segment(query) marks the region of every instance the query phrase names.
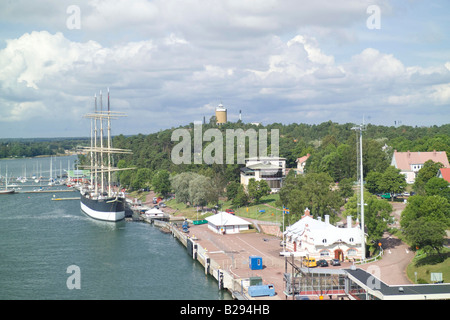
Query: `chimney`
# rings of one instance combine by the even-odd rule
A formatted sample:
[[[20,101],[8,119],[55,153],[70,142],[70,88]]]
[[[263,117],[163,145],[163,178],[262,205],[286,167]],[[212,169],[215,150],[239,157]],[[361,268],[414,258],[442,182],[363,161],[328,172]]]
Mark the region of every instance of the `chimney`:
[[[352,226],[352,216],[347,216],[347,228],[351,228]]]
[[[329,215],[325,215],[325,223],[328,224],[329,224]]]
[[[310,216],[310,211],[307,207],[304,212],[304,216]]]

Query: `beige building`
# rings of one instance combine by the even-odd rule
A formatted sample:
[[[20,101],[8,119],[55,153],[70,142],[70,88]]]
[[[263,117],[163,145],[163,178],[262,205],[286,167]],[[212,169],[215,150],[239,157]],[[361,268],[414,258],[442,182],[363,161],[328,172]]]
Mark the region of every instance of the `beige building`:
[[[216,124],[226,124],[227,122],[227,109],[221,104],[216,108],[215,112],[216,120]]]
[[[297,167],[295,171],[298,174],[303,174],[306,165],[306,161],[309,159],[310,155],[309,152],[307,155],[299,158],[297,158],[296,163],[297,163]]]
[[[262,180],[266,181],[273,192],[278,192],[281,188],[285,177],[286,167],[286,159],[278,157],[272,157],[258,157],[250,158],[246,159],[246,167],[241,168],[240,179],[241,184],[246,188],[247,188],[250,179],[253,178],[257,181]]]

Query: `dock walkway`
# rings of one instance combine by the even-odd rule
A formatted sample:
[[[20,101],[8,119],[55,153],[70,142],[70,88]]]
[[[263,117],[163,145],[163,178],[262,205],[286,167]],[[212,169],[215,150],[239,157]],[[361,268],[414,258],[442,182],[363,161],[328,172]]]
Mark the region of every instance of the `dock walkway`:
[[[187,249],[194,259],[199,261],[205,269],[205,274],[210,274],[219,282],[219,288],[228,290],[235,299],[261,300],[270,299],[285,299],[283,292],[284,287],[283,276],[285,266],[284,257],[280,256],[280,239],[276,237],[258,233],[244,233],[219,235],[209,230],[207,224],[197,225],[190,224],[189,232],[185,233],[181,227],[182,222],[178,220],[169,222],[159,221],[155,225],[170,233],[180,241]],[[263,284],[273,284],[277,295],[270,297],[249,297],[247,290],[250,278],[261,277]],[[262,257],[263,261],[263,270],[251,270],[249,266],[249,257],[255,255]]]

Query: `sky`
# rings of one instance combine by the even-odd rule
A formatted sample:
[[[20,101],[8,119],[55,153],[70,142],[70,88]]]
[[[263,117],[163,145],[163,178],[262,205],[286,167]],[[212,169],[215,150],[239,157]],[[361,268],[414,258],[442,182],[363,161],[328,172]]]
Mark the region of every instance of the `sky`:
[[[340,1],[318,0],[80,0],[5,0],[0,2],[0,138],[61,137],[87,137],[90,133],[90,121],[82,116],[94,110],[94,96],[101,97],[105,109],[109,88],[111,110],[123,112],[128,116],[113,121],[112,134],[147,134],[210,118],[220,103],[228,109],[228,121],[237,122],[241,109],[243,122],[317,124],[327,121],[359,124],[429,126],[450,123],[450,4],[448,0],[354,0]]]

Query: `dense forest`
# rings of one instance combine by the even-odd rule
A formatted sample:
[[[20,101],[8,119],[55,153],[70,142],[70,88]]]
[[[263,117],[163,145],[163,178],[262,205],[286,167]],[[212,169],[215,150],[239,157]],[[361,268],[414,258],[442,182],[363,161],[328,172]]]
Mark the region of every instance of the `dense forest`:
[[[355,125],[350,123],[340,124],[329,121],[317,125],[301,124],[292,124],[286,125],[275,123],[264,126],[258,126],[241,122],[229,123],[219,126],[212,122],[202,125],[203,134],[206,130],[213,128],[219,130],[225,137],[227,129],[240,129],[247,130],[254,129],[257,133],[261,129],[267,129],[270,147],[270,132],[274,129],[279,130],[279,155],[287,159],[286,168],[296,167],[295,159],[309,153],[311,156],[307,162],[306,171],[312,173],[327,172],[336,183],[344,179],[356,179],[357,141],[359,133],[352,129]],[[113,143],[114,147],[133,150],[133,155],[121,155],[115,159],[123,167],[136,167],[138,170],[123,173],[121,179],[124,184],[130,186],[137,177],[139,169],[144,169],[149,180],[158,170],[165,170],[173,174],[190,171],[195,172],[227,182],[239,181],[239,168],[244,165],[238,164],[174,164],[171,158],[172,150],[180,141],[172,141],[172,134],[175,129],[185,129],[191,132],[192,149],[194,136],[194,124],[191,123],[185,127],[173,128],[146,135],[141,134],[127,137],[121,135],[114,137]],[[395,127],[380,126],[367,124],[363,133],[363,159],[365,176],[370,172],[383,172],[390,165],[393,151],[445,151],[450,154],[450,124],[440,126],[424,127],[401,126]],[[203,142],[203,151],[212,142]],[[226,146],[223,138],[224,151]],[[245,149],[248,154],[248,144]]]

